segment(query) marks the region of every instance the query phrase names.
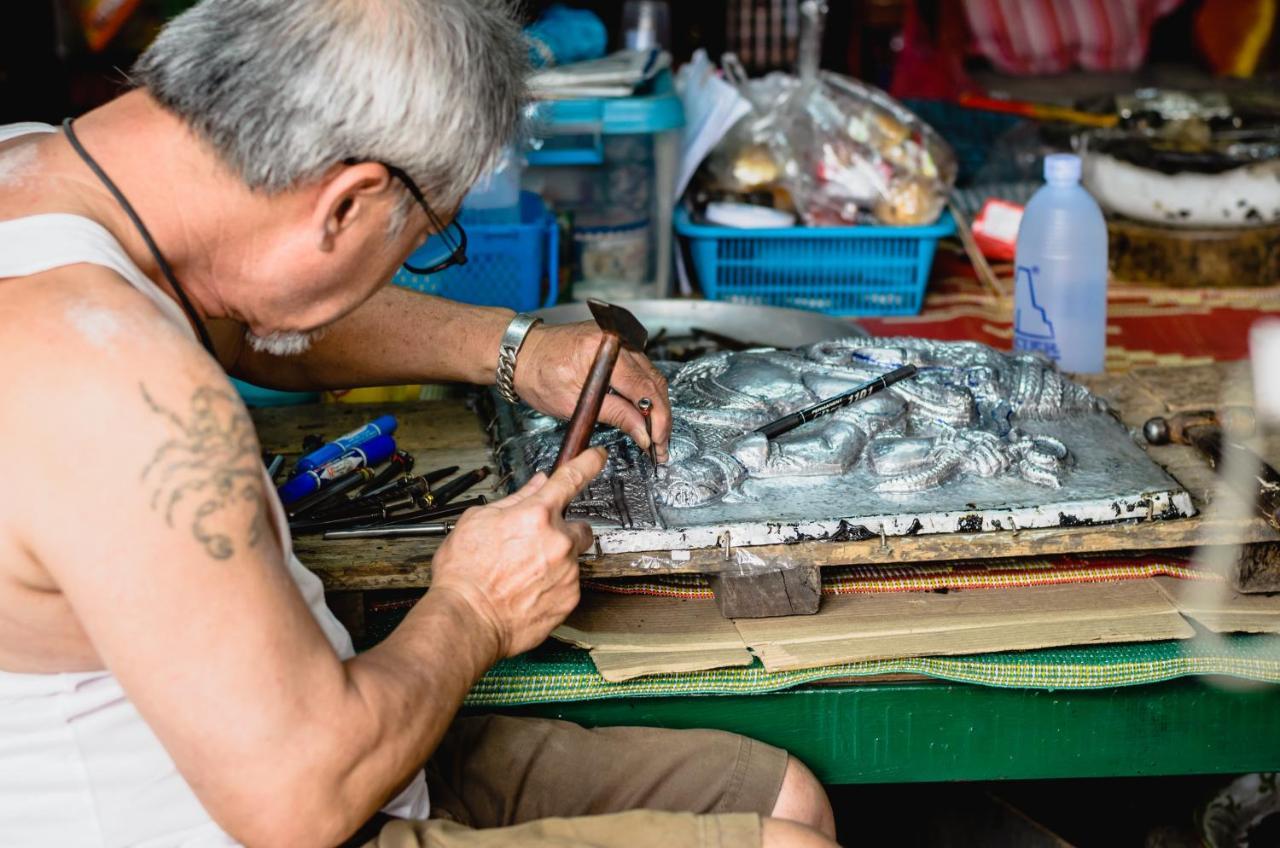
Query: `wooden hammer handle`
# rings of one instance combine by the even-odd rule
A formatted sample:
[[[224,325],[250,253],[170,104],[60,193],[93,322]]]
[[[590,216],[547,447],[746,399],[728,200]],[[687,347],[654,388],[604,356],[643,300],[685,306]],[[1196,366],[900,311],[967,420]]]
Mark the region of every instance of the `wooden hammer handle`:
[[[569,420],[559,453],[553,469],[557,469],[583,452],[586,448],[599,417],[600,410],[609,387],[610,379],[620,353],[621,343],[618,334],[606,333],[601,342],[572,416]]]

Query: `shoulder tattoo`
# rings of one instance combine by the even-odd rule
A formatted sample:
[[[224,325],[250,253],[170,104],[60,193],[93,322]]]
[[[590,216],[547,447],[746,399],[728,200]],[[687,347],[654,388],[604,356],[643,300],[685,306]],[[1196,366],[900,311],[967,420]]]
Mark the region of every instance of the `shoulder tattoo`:
[[[189,523],[191,533],[213,559],[223,560],[232,557],[240,540],[253,547],[262,539],[265,519],[261,463],[253,424],[233,390],[204,385],[195,390],[185,411],[169,410],[155,401],[140,383],[143,400],[154,413],[168,420],[172,435],[157,450],[142,472],[143,483],[151,487],[151,509],[161,513],[169,527]],[[246,502],[252,505],[251,512],[235,508]]]

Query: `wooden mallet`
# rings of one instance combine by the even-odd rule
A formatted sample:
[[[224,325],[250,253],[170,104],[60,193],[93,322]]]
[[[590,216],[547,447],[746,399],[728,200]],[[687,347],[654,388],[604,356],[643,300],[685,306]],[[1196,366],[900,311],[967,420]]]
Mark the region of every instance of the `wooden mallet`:
[[[648,336],[646,329],[627,309],[592,298],[587,304],[603,335],[566,431],[554,468],[557,469],[579,455],[587,446],[599,417],[601,407],[609,389],[610,379],[622,348],[639,352],[644,350]]]

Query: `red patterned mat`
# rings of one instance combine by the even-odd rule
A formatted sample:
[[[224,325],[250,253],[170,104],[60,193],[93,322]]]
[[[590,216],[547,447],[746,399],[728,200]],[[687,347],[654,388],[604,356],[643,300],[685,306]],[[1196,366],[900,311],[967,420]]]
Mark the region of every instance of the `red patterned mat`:
[[[822,591],[824,595],[869,594],[918,591],[1020,587],[1073,583],[1110,582],[1164,576],[1193,580],[1222,581],[1221,575],[1193,569],[1186,560],[1168,557],[1095,557],[1077,558],[1027,559],[952,563],[925,563],[907,566],[853,565],[822,569]],[[607,580],[583,580],[583,587],[602,592],[709,600],[713,595],[704,575],[689,574]]]
[[[1166,289],[1113,282],[1109,290],[1107,371],[1120,372],[1147,365],[1202,364],[1247,358],[1247,328],[1260,317],[1280,314],[1280,288],[1200,289]],[[859,318],[857,322],[874,335],[911,335],[944,340],[975,340],[1006,351],[1012,345],[1012,301],[994,297],[981,286],[962,251],[946,243],[939,248],[925,304],[921,315],[890,318]],[[995,272],[1008,281],[1012,268],[996,265]]]

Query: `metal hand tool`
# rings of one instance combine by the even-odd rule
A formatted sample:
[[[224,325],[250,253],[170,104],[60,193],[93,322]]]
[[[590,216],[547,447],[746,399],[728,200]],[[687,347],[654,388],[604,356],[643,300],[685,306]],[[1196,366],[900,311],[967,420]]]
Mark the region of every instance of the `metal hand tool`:
[[[338,499],[345,501],[345,493],[373,477],[373,472],[366,468],[358,468],[333,481],[330,485],[300,499],[288,506],[287,513],[290,519],[324,510],[326,506],[339,506]]]
[[[648,454],[655,469],[657,468],[656,449],[653,439],[651,416],[653,403],[650,398],[645,397],[639,399],[636,404],[637,408],[644,419],[645,430],[649,440]]]
[[[404,513],[390,517],[389,524],[394,525],[409,523],[416,523],[456,516],[461,514],[471,507],[484,505],[488,502],[486,497],[482,496],[476,497],[444,506]]]
[[[603,333],[603,336],[567,427],[554,467],[559,468],[580,454],[588,445],[603,403],[615,365],[623,348],[639,352],[643,352],[648,336],[647,331],[629,311],[618,306],[593,299],[588,301],[588,307]]]
[[[359,539],[418,538],[445,536],[454,528],[454,521],[437,522],[409,525],[399,525],[387,527],[377,527],[329,531],[324,534],[324,540]]]
[[[1220,414],[1212,410],[1177,413],[1167,418],[1161,417],[1152,418],[1144,424],[1143,435],[1152,445],[1179,444],[1193,446],[1206,457],[1213,468],[1220,469],[1226,462],[1235,467],[1237,462],[1250,469],[1247,486],[1238,492],[1253,503],[1271,526],[1280,531],[1280,473],[1249,448],[1228,439],[1230,434],[1248,435],[1253,429],[1252,413],[1238,409],[1229,409]]]
[[[489,467],[482,467],[469,472],[445,483],[435,490],[425,499],[431,507],[438,507],[447,504],[452,500],[488,477],[490,473]]]
[[[359,496],[365,496],[391,482],[403,474],[407,474],[412,470],[415,463],[415,459],[412,454],[402,450],[397,450],[392,456],[385,467],[364,485],[360,491]]]

